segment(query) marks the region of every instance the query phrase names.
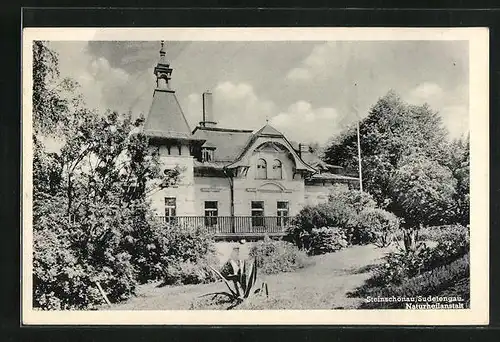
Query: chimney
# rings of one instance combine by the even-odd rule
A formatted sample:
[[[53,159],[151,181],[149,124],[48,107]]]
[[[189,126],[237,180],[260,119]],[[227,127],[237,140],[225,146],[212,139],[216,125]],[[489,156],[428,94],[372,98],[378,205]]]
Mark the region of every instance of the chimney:
[[[300,143],[299,146],[299,156],[303,157],[305,155],[309,153],[309,145],[307,144]]]
[[[211,92],[207,91],[205,92],[204,92],[202,97],[203,105],[203,119],[201,123],[199,124],[203,127],[213,127],[217,124],[214,119],[213,108],[213,96]]]

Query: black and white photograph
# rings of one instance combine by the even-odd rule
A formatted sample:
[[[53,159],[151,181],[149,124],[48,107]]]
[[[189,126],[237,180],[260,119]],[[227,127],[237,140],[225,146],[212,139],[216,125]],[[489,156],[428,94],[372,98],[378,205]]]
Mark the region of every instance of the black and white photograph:
[[[488,53],[488,31],[481,29],[360,29],[307,30],[205,29],[95,30],[95,34],[72,34],[62,29],[26,31],[23,44],[23,251],[23,310],[35,321],[62,323],[67,319],[108,322],[169,323],[191,318],[193,322],[265,322],[266,311],[273,323],[283,313],[283,322],[317,322],[362,324],[385,323],[467,324],[487,322],[488,284],[487,150],[488,136],[488,65],[483,64]]]

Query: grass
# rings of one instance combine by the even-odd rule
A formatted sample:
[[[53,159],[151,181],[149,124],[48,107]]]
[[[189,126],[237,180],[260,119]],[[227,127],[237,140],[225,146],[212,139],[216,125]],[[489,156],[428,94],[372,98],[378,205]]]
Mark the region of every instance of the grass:
[[[237,307],[237,309],[329,309],[352,308],[358,307],[362,299],[358,298],[348,298],[346,294],[364,283],[370,276],[371,267],[367,267],[381,262],[384,255],[392,249],[388,248],[381,249],[372,245],[352,247],[333,253],[312,257],[314,264],[309,267],[293,272],[270,275],[258,274],[258,280],[267,282],[269,289],[269,297],[258,297]],[[115,304],[110,308],[102,308],[108,310],[181,310],[193,309],[216,310],[225,310],[230,306],[223,298],[213,301],[209,298],[199,298],[204,294],[224,290],[225,285],[220,282],[208,284],[158,287],[158,284],[147,284],[139,287],[138,296],[120,304]]]

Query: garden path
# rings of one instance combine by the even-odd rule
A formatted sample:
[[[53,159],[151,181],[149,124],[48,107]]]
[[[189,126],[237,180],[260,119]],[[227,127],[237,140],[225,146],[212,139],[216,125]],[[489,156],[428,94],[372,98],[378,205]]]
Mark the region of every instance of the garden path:
[[[271,275],[260,275],[260,279],[268,283],[269,291],[269,298],[240,308],[245,309],[321,309],[354,308],[364,299],[356,298],[348,298],[346,294],[362,284],[370,275],[371,266],[382,262],[382,257],[391,250],[387,248],[382,249],[371,245],[366,246],[355,246],[333,253],[312,257],[314,264],[306,268],[294,272]],[[224,284],[218,282],[210,284],[171,286],[158,287],[158,284],[147,284],[139,287],[137,296],[123,303],[113,305],[111,310],[172,310],[179,309],[183,310],[192,308],[203,309],[225,309],[227,305],[216,306],[201,302],[197,298],[203,294],[226,290]]]

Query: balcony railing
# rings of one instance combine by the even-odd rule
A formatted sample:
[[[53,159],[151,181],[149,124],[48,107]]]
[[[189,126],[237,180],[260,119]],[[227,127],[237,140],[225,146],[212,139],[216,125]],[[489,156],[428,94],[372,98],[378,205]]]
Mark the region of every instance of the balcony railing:
[[[158,219],[162,222],[173,224],[183,227],[203,227],[216,236],[227,236],[236,235],[240,236],[251,235],[284,235],[286,228],[290,223],[291,217],[281,216],[179,216],[171,217],[159,216]]]

